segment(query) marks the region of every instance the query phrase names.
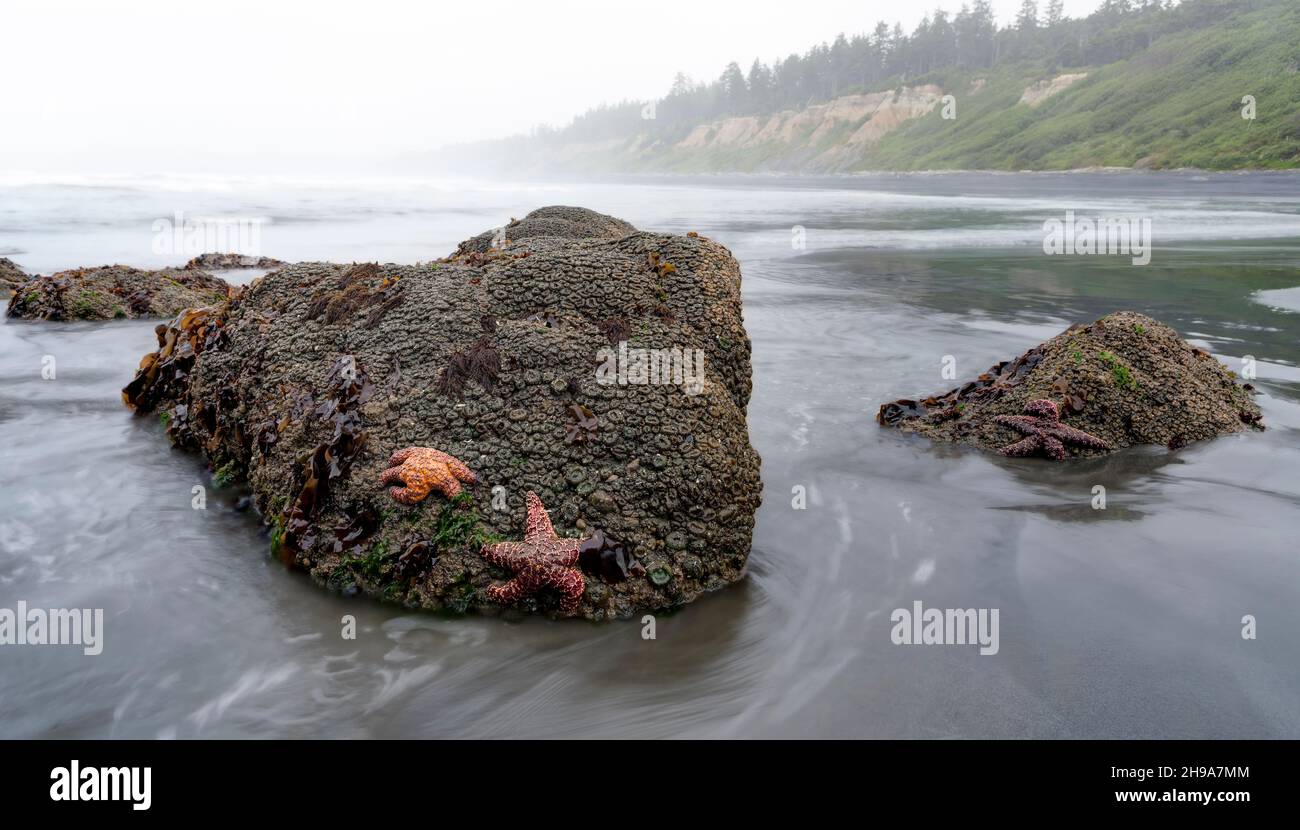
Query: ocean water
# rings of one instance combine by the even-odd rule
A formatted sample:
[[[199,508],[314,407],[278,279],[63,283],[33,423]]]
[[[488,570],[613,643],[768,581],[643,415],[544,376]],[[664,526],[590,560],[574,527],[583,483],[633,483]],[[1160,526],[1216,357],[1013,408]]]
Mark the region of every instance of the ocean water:
[[[826,736],[831,737],[1300,737],[1300,207],[1300,175],[1200,174],[1192,172],[661,178],[578,183],[0,175],[0,254],[37,273],[97,264],[179,265],[192,253],[159,246],[158,222],[215,218],[256,221],[260,254],[287,260],[418,262],[444,255],[460,240],[546,204],[577,204],[623,217],[643,229],[700,233],[725,243],[741,262],[754,369],[750,438],[763,458],[764,493],[746,580],[656,621],[656,639],[643,639],[640,619],[608,624],[434,617],[326,592],[272,560],[256,516],[234,509],[241,492],[208,490],[207,511],[191,509],[192,487],[211,483],[199,458],[169,449],[156,420],[131,417],[118,394],[154,341],[153,322],[0,323],[0,605],[105,609],[104,651],[93,657],[73,647],[0,646],[0,737]],[[965,380],[1076,323],[1120,308],[1150,313],[1235,368],[1253,357],[1267,430],[1170,451],[1154,446],[1064,466],[933,445],[874,424],[880,402],[951,388],[939,372],[947,355]],[[1148,266],[1120,256],[1044,256],[1043,222],[1076,215],[1150,219],[1155,248]],[[999,648],[894,645],[890,613],[919,601],[928,607],[999,609]],[[344,614],[359,622],[355,641],[340,637]],[[1107,488],[1107,510],[1091,508],[1096,484]],[[41,378],[47,355],[56,358],[56,380]],[[1256,619],[1256,638],[1242,638],[1244,616]]]

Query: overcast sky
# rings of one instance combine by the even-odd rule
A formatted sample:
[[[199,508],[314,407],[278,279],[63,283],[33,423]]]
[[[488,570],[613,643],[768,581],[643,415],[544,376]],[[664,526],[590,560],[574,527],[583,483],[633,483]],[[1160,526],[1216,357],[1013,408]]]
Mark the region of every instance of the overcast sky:
[[[703,81],[716,78],[728,61],[771,60],[836,36],[871,30],[878,19],[901,22],[909,32],[927,10],[939,5],[955,13],[961,0],[800,0],[793,2],[686,0],[622,3],[615,0],[493,0],[428,2],[245,2],[0,0],[0,171],[48,169],[88,172],[221,168],[336,158],[372,159],[447,143],[523,133],[539,123],[562,125],[589,107],[626,98],[645,99],[664,95],[678,69]],[[1021,0],[992,0],[1000,22],[1011,20]],[[1099,0],[1066,0],[1066,14],[1079,17],[1095,8]]]

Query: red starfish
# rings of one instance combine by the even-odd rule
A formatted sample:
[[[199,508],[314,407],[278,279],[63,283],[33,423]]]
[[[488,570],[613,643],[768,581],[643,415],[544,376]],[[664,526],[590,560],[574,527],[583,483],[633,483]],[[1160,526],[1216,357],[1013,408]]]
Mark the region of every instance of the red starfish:
[[[512,572],[514,577],[503,584],[490,587],[487,595],[496,602],[512,603],[545,587],[554,588],[561,593],[560,611],[568,617],[576,614],[585,589],[585,578],[577,568],[579,539],[558,537],[554,532],[549,516],[540,499],[533,491],[526,494],[528,516],[524,540],[520,542],[505,542],[482,546],[480,554],[489,562]]]
[[[1048,457],[1054,460],[1063,460],[1066,456],[1065,443],[1091,449],[1110,450],[1110,445],[1103,440],[1083,431],[1061,423],[1058,407],[1053,401],[1042,399],[1028,401],[1024,408],[1025,416],[998,415],[993,419],[995,423],[1008,427],[1028,437],[1000,449],[1000,453],[1007,456],[1029,456],[1041,450]]]

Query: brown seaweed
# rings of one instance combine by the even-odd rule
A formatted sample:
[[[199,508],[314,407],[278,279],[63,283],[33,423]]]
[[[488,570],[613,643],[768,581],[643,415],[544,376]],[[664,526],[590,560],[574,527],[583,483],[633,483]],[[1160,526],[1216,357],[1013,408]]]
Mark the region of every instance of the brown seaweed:
[[[354,283],[364,280],[374,279],[380,277],[380,268],[377,262],[355,263],[341,276],[338,284],[340,289],[345,289]]]
[[[631,324],[625,316],[618,316],[605,319],[596,323],[598,330],[607,338],[612,346],[628,339],[632,329]]]
[[[330,495],[332,483],[348,475],[352,464],[365,445],[366,439],[359,410],[371,397],[374,387],[366,374],[349,355],[335,360],[327,379],[332,396],[318,403],[309,416],[333,425],[333,431],[329,440],[317,445],[300,470],[300,485],[284,523],[284,556],[290,559],[294,553],[310,550],[317,541],[313,521]]]
[[[574,403],[568,408],[572,422],[567,426],[565,439],[568,444],[587,444],[596,436],[598,425],[598,420],[592,410],[586,406]]]
[[[455,351],[450,355],[448,366],[444,368],[438,380],[436,388],[438,393],[450,397],[462,397],[466,383],[471,380],[487,391],[492,390],[499,376],[501,366],[499,353],[488,341],[486,337],[476,341],[467,351]]]
[[[397,284],[385,287],[371,296],[370,310],[362,324],[366,329],[374,329],[389,311],[401,305],[405,298],[404,290]]]
[[[157,352],[148,354],[141,360],[136,376],[122,391],[123,401],[139,414],[152,412],[163,399],[183,399],[185,383],[196,359],[205,349],[219,344],[223,335],[224,313],[206,308],[184,310],[171,324],[161,324],[154,329],[160,346]]]
[[[607,582],[621,582],[634,575],[644,575],[645,569],[633,556],[623,543],[598,529],[579,545],[579,564],[585,573],[596,576]]]
[[[1036,347],[1012,361],[1003,361],[996,364],[976,379],[941,395],[929,397],[920,402],[910,399],[901,399],[883,404],[879,407],[876,417],[877,422],[883,425],[892,426],[904,420],[938,414],[938,411],[948,411],[959,404],[969,404],[999,397],[1021,382],[1043,358],[1041,347]]]
[[[432,563],[435,558],[429,542],[425,540],[419,540],[409,545],[398,558],[394,565],[393,575],[399,580],[408,580],[416,578],[423,574]]]
[[[334,527],[335,539],[332,550],[336,553],[347,553],[351,555],[360,555],[365,543],[378,529],[380,522],[379,513],[368,503],[364,503],[344,511],[343,521]]]
[[[339,279],[336,290],[322,290],[313,295],[305,314],[306,320],[315,320],[323,317],[326,324],[337,324],[348,319],[361,310],[371,309],[361,325],[374,329],[387,312],[401,304],[405,297],[398,278],[383,278],[376,287],[369,284],[372,280],[382,277],[380,268],[375,262],[352,265]]]

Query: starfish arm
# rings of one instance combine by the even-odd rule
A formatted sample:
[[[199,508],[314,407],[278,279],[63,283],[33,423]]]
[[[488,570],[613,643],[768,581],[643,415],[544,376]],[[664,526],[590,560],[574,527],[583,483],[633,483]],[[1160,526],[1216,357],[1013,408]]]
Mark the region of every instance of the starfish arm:
[[[1064,445],[1061,441],[1054,437],[1049,435],[1044,435],[1041,440],[1043,449],[1046,455],[1050,458],[1058,461],[1063,460],[1066,456],[1066,450]]]
[[[471,484],[477,483],[477,475],[458,459],[440,451],[434,450],[432,453],[433,457],[447,466],[452,476],[463,482]]]
[[[1076,428],[1061,424],[1059,424],[1047,431],[1060,441],[1082,447],[1103,450],[1111,449],[1109,444],[1103,440]]]
[[[461,492],[461,484],[446,465],[437,465],[430,470],[430,482],[432,487],[448,498],[453,498]]]
[[[419,449],[418,447],[408,447],[392,454],[389,463],[392,466],[400,465]]]
[[[571,616],[577,613],[582,598],[585,593],[586,585],[585,580],[579,571],[569,568],[553,567],[547,569],[545,573],[545,584],[557,590],[561,594],[560,611],[567,616]]]
[[[1021,440],[998,450],[1003,455],[1011,457],[1020,457],[1033,455],[1037,452],[1041,445],[1041,441],[1039,437],[1035,435],[1031,435]]]
[[[528,491],[526,495],[527,509],[527,519],[525,535],[525,542],[534,543],[544,539],[554,538],[555,534],[548,514],[540,499],[534,491]]]
[[[402,474],[402,467],[395,466],[387,469],[382,472],[380,476],[379,483],[383,485],[398,483],[405,483]]]
[[[994,422],[1000,425],[1008,427],[1024,435],[1031,436],[1037,434],[1040,430],[1037,417],[1029,416],[998,415],[993,418]]]
[[[1059,409],[1054,401],[1046,399],[1037,399],[1027,402],[1024,407],[1023,413],[1028,416],[1035,416],[1051,422],[1059,421]]]
[[[506,604],[515,602],[531,593],[524,581],[518,578],[514,578],[502,584],[490,586],[487,591],[489,598],[497,602]]]
[[[481,556],[492,564],[513,571],[530,557],[532,550],[532,546],[519,542],[503,542],[483,545],[480,551]]]
[[[388,492],[393,499],[403,504],[412,505],[418,504],[428,493],[420,491],[409,487],[391,487]]]

